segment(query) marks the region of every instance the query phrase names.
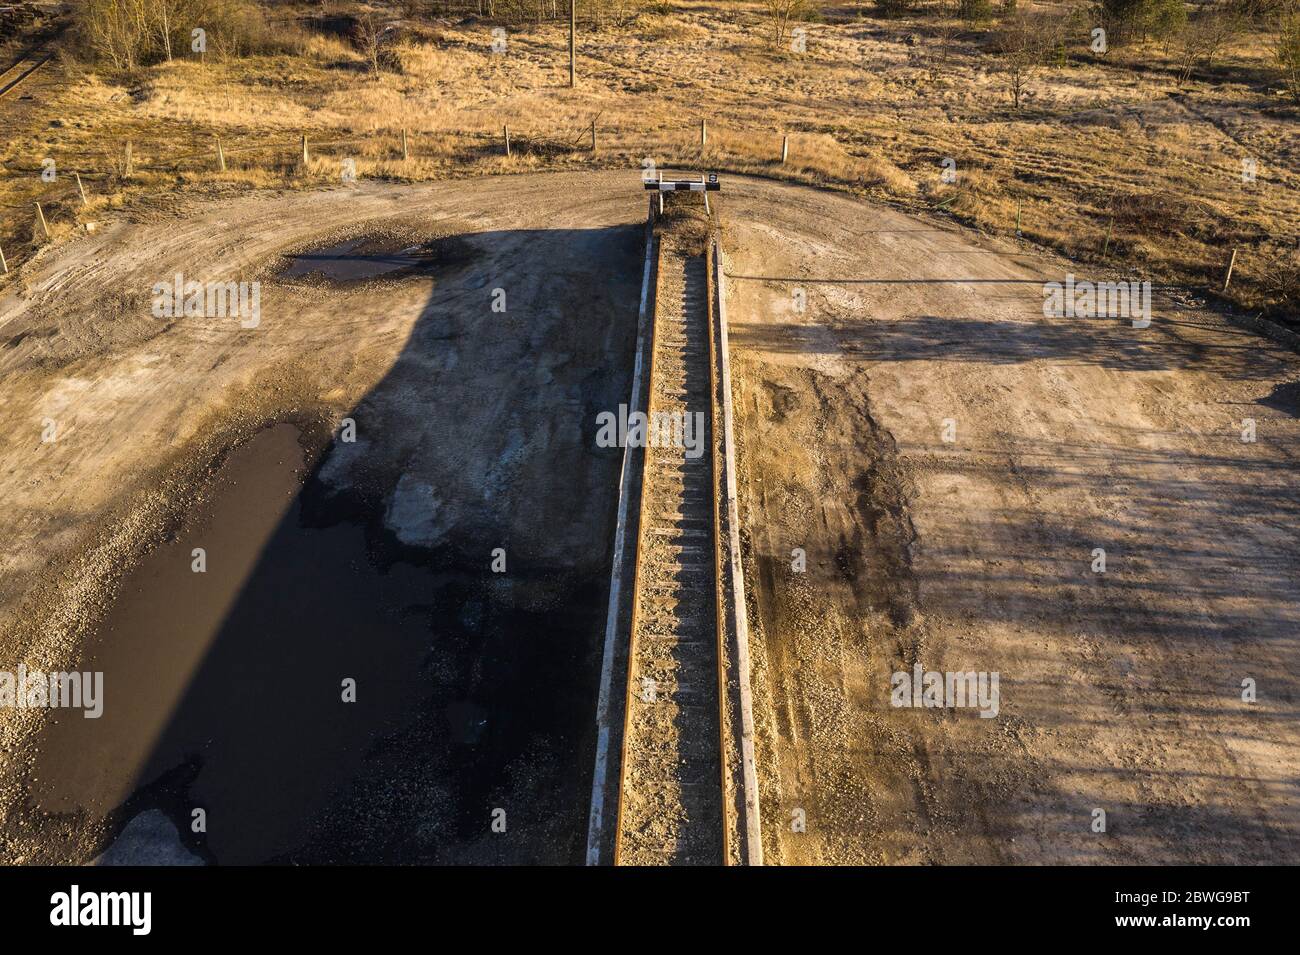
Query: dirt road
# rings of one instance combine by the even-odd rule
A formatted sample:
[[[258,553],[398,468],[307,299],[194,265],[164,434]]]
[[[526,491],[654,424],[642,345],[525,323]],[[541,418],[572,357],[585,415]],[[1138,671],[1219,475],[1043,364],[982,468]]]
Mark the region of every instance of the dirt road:
[[[786,188],[742,189],[727,196],[731,309],[754,602],[766,851],[773,862],[1138,862],[1249,863],[1295,861],[1300,844],[1300,737],[1295,720],[1300,616],[1299,356],[1205,314],[1157,301],[1147,330],[1121,319],[1043,318],[1043,281],[1064,281],[1068,265],[851,202]],[[921,663],[926,671],[999,672],[1001,705],[994,719],[968,709],[892,707],[890,675]],[[1256,441],[1241,440],[1245,418],[1255,419]],[[1257,702],[1242,702],[1246,679],[1256,681]],[[807,571],[795,571],[795,547],[806,551]],[[807,831],[793,832],[797,809]]]
[[[1281,861],[1297,854],[1296,639],[1300,617],[1296,389],[1300,358],[1210,317],[1158,302],[1151,328],[1139,331],[1116,319],[1043,319],[1042,282],[1063,279],[1067,266],[824,192],[732,178],[722,195],[752,609],[766,852],[772,862]],[[356,410],[362,439],[313,465],[316,482],[364,489],[356,520],[380,533],[382,553],[439,552],[452,571],[485,574],[497,537],[534,575],[476,596],[566,634],[560,659],[575,674],[543,696],[527,665],[485,680],[476,629],[463,622],[445,656],[447,704],[533,700],[549,731],[495,736],[493,767],[465,806],[454,790],[465,764],[444,723],[390,728],[395,744],[356,765],[313,829],[277,858],[363,858],[368,844],[404,859],[558,861],[580,858],[598,641],[618,457],[595,453],[589,418],[625,399],[635,321],[642,192],[635,172],[515,177],[414,186],[378,185],[170,206],[45,252],[0,298],[0,541],[0,663],[71,669],[111,607],[116,582],[168,533],[228,450],[268,423],[302,421],[310,464],[319,461],[342,417]],[[6,711],[0,732],[4,859],[84,858],[126,821],[109,813],[43,815],[31,785],[41,724],[29,711]],[[470,250],[442,245],[429,274],[352,288],[275,280],[284,253],[365,232],[407,241],[463,235]],[[154,319],[149,290],[179,272],[202,281],[262,280],[261,324],[249,330],[228,319]],[[1000,712],[891,707],[891,673],[924,668],[1000,673]],[[504,851],[486,826],[502,792],[533,821],[531,833]],[[456,587],[440,592],[436,618],[473,604]],[[509,613],[497,621],[491,661],[509,655]],[[407,756],[441,748],[426,770],[413,774]],[[544,614],[577,606],[577,618],[558,625]],[[1256,419],[1257,441],[1241,442],[1241,419]],[[411,837],[410,800],[428,803]],[[1242,702],[1242,680],[1256,680],[1258,702]],[[806,551],[807,571],[791,571],[793,548]],[[1106,572],[1093,574],[1094,548],[1106,549]],[[380,441],[367,436],[366,413],[378,416]],[[1096,809],[1106,810],[1107,832],[1092,832]],[[492,311],[494,289],[505,289],[506,312]],[[555,660],[543,643],[529,660]]]

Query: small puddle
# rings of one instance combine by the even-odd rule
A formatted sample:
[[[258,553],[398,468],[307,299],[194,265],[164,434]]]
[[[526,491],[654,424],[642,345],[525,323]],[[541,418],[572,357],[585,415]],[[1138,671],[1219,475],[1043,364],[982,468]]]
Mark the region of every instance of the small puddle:
[[[338,282],[362,281],[399,271],[418,267],[422,261],[418,255],[419,247],[413,246],[394,252],[365,250],[366,239],[353,239],[333,246],[292,256],[289,265],[281,274],[284,278],[295,278],[314,275]]]
[[[421,244],[412,244],[385,237],[370,236],[349,239],[329,246],[289,256],[289,264],[280,274],[281,278],[317,278],[336,283],[352,283],[405,274],[428,271],[439,266],[453,266],[468,261],[472,256],[472,250],[468,243],[458,237],[444,237]]]

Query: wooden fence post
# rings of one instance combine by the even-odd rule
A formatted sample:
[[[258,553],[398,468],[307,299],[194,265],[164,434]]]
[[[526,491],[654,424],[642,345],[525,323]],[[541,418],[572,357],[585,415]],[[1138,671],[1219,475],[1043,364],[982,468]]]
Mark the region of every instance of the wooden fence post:
[[[303,165],[305,166],[309,164],[310,158],[307,135],[304,133],[301,138],[301,160]]]
[[[786,134],[783,138],[781,153],[781,164],[785,165],[788,159],[789,143],[789,138]]]
[[[1112,211],[1109,221],[1103,247],[1102,254],[1103,259],[1107,256],[1109,245],[1111,240],[1114,221],[1114,214]]]
[[[569,87],[576,88],[576,0],[569,0]]]
[[[408,144],[407,129],[403,126],[401,133],[402,158],[404,161],[409,160],[409,149]]]
[[[46,239],[50,239],[50,235],[48,227],[43,211],[39,202],[35,202],[35,206],[38,222]]]
[[[216,136],[216,148],[218,168],[220,172],[226,172],[227,168],[223,149],[220,138]]]
[[[133,146],[132,142],[128,140],[125,145],[123,173],[124,178],[130,178],[133,174],[134,165],[133,162]]]
[[[9,270],[2,249],[0,249],[0,274],[7,274]]]
[[[1238,250],[1234,248],[1231,255],[1223,285],[1223,292],[1227,291],[1233,272],[1237,256]]]
[[[700,124],[700,144],[701,148],[705,148],[707,145],[707,119],[701,119]]]
[[[74,175],[79,193],[81,201],[84,206],[88,205],[88,200],[81,180],[79,174],[74,173]]]
[[[511,151],[510,134],[509,136],[508,126],[503,125],[503,134],[505,150],[505,154],[508,158],[512,155]]]
[[[597,142],[596,123],[594,119],[591,123],[591,128],[590,132],[591,138],[591,151],[595,152],[597,148]]]

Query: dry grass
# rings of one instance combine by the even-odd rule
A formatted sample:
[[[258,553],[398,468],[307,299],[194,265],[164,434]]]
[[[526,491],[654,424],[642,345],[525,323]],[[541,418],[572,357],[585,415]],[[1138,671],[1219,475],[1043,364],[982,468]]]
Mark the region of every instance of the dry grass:
[[[1158,45],[1114,51],[1102,62],[1081,49],[1070,66],[1033,73],[1027,108],[1016,112],[981,33],[932,19],[807,23],[807,53],[772,50],[759,7],[681,3],[581,41],[579,89],[566,88],[565,31],[556,25],[510,31],[507,53],[493,54],[488,23],[441,26],[407,41],[394,52],[401,71],[367,76],[360,55],[338,39],[314,36],[299,55],[159,66],[128,80],[99,78],[74,69],[16,129],[0,158],[6,170],[0,202],[18,210],[49,189],[34,178],[43,155],[54,155],[66,171],[80,171],[91,189],[133,209],[143,197],[188,190],[306,186],[339,178],[343,158],[353,158],[359,176],[412,180],[594,165],[639,168],[643,160],[785,178],[856,192],[913,209],[937,208],[976,228],[1005,234],[1015,230],[1017,208],[1024,237],[1093,263],[1172,283],[1215,286],[1232,245],[1242,248],[1231,296],[1242,307],[1287,311],[1272,277],[1293,252],[1300,219],[1300,149],[1293,134],[1297,112],[1267,88],[1267,44],[1263,36],[1243,37],[1212,76],[1180,90]],[[129,181],[112,171],[127,138],[136,144],[136,173]],[[84,214],[75,203],[55,204],[54,221],[71,223]],[[953,186],[939,180],[944,157],[956,160],[960,180]],[[1250,156],[1258,162],[1258,182],[1242,184],[1241,159]],[[30,243],[8,215],[0,241]],[[298,163],[298,137],[305,132],[313,144],[310,164]],[[516,155],[502,156],[501,126],[510,125]],[[215,172],[216,136],[226,148],[228,172]],[[710,118],[710,143],[700,154],[698,119]],[[400,129],[410,133],[413,159],[400,160]],[[781,136],[791,135],[791,162],[779,164]],[[589,151],[587,128],[598,120],[599,149]]]

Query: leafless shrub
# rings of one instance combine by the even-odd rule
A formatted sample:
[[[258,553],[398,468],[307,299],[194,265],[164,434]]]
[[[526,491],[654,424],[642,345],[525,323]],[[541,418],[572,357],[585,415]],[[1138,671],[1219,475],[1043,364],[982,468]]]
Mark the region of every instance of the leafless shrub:
[[[1263,271],[1263,289],[1267,306],[1281,313],[1295,316],[1300,305],[1300,249],[1287,252],[1278,252],[1270,256],[1266,267]]]
[[[772,24],[774,45],[780,46],[785,43],[791,21],[798,19],[808,11],[808,0],[764,0],[764,6]]]
[[[1198,65],[1211,70],[1217,56],[1245,29],[1246,21],[1241,14],[1226,8],[1213,8],[1205,10],[1192,20],[1179,36],[1175,46],[1175,55],[1178,66],[1178,82],[1185,85]]]
[[[922,56],[931,83],[937,83],[944,69],[948,67],[953,59],[954,48],[959,28],[953,24],[941,24],[936,27],[934,41],[923,48]]]
[[[1001,24],[994,36],[994,43],[999,59],[999,68],[1004,77],[1015,108],[1020,109],[1027,85],[1034,69],[1039,63],[1038,53],[1029,18],[1022,13],[1018,13]]]
[[[366,60],[367,67],[372,77],[377,77],[380,72],[385,28],[383,22],[372,13],[367,11],[358,18],[355,33],[355,44]]]
[[[1204,243],[1218,242],[1229,224],[1207,202],[1163,189],[1135,190],[1122,194],[1115,199],[1112,208],[1117,234],[1145,234],[1190,239]]]
[[[1296,103],[1300,106],[1300,4],[1282,17],[1274,44],[1274,56],[1284,87]]]
[[[117,69],[131,70],[184,55],[192,55],[192,30],[202,29],[208,52],[218,56],[236,56],[259,52],[275,52],[295,48],[299,39],[288,31],[272,28],[260,10],[244,0],[88,0],[77,12],[77,33],[81,52],[96,62],[105,63]]]
[[[1080,22],[1072,12],[1038,11],[1018,11],[1006,18],[993,33],[993,46],[999,58],[1000,70],[1004,76],[1015,107],[1020,108],[1028,93],[1028,84],[1035,71],[1045,65],[1065,66],[1067,58],[1067,41]]]

